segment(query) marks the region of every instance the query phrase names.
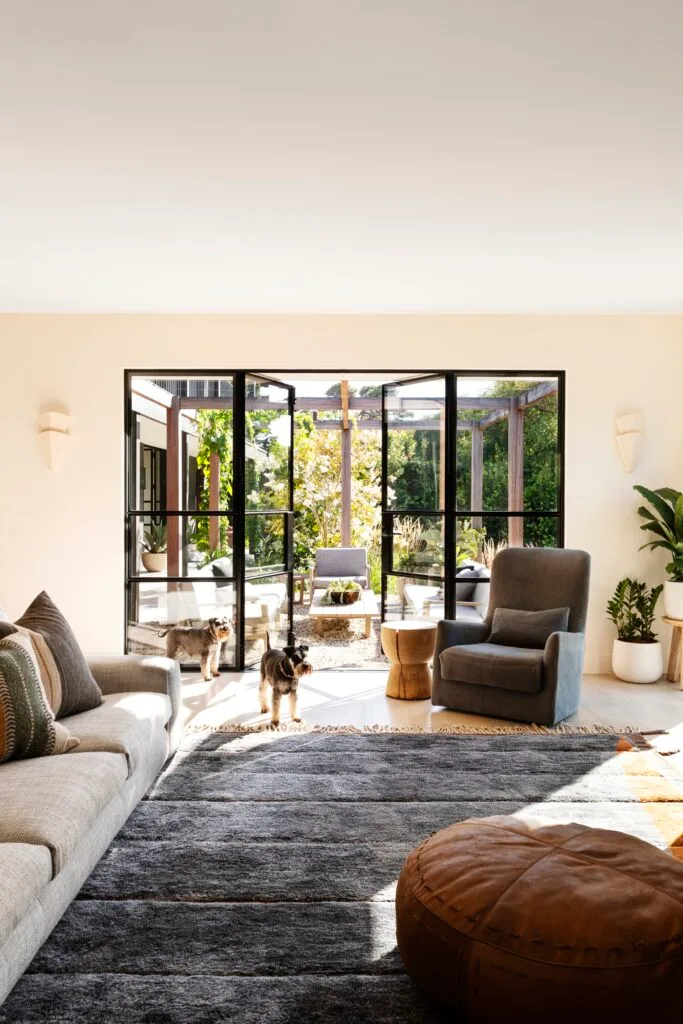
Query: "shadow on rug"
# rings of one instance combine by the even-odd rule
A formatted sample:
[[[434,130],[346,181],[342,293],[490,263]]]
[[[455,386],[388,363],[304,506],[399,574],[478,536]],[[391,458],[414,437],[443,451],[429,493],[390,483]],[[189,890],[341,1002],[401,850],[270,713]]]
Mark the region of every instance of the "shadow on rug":
[[[407,852],[429,833],[462,819],[501,813],[629,831],[661,848],[674,845],[683,830],[683,789],[666,761],[634,736],[619,744],[616,735],[582,733],[471,735],[308,731],[299,733],[190,733],[148,797],[133,814],[0,1012],[2,1024],[101,1024],[220,1024],[301,1024],[331,1022],[346,1024],[436,1024],[449,1018],[423,998],[405,974],[395,943],[393,896],[396,878]]]

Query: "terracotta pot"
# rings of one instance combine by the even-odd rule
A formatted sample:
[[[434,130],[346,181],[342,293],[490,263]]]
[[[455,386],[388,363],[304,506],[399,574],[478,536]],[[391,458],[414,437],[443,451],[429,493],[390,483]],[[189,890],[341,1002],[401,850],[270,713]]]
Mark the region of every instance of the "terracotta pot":
[[[167,556],[166,553],[150,552],[144,551],[141,555],[142,562],[145,569],[150,572],[166,573]]]
[[[356,603],[360,597],[360,593],[357,591],[351,591],[347,592],[343,592],[343,604],[350,605]]]

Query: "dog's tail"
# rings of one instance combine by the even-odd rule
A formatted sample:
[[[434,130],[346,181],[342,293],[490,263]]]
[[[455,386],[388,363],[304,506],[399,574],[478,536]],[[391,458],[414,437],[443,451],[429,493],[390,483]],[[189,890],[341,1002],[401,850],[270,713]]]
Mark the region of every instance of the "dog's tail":
[[[265,650],[270,652],[271,648],[270,635],[270,631],[266,629],[265,636]]]

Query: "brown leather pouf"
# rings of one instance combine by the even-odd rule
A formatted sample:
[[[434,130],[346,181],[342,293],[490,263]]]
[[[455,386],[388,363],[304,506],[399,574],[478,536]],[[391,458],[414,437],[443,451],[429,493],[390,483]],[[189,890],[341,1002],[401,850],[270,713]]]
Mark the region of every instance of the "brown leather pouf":
[[[448,1019],[482,1022],[563,1022],[616,1024],[653,1018],[653,1013],[665,1013],[672,1020],[683,1012],[683,864],[633,836],[576,825],[531,825],[510,816],[463,821],[431,836],[409,855],[399,878],[396,904],[398,945],[407,970],[416,982],[455,1011]]]

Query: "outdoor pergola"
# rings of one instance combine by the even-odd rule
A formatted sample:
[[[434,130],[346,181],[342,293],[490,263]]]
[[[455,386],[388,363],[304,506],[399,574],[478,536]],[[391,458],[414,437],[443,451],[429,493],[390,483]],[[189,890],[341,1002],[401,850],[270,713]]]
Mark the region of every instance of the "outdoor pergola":
[[[522,512],[524,495],[524,423],[526,410],[558,390],[557,380],[542,381],[515,395],[495,397],[457,395],[458,410],[486,411],[482,418],[457,420],[457,432],[471,432],[471,480],[470,509],[481,512],[483,501],[483,440],[486,429],[502,420],[508,420],[508,512]],[[296,396],[296,410],[312,412],[315,429],[341,431],[341,546],[351,546],[352,430],[382,430],[378,397],[360,397],[352,394],[348,380],[341,380],[339,396],[312,397]],[[192,409],[232,410],[233,397],[178,397],[155,387],[151,394],[148,386],[136,394],[136,410],[165,424],[167,471],[166,508],[179,508],[182,492],[183,434],[193,431]],[[440,508],[445,508],[445,448],[446,424],[445,397],[389,396],[386,402],[391,415],[390,431],[440,431]],[[219,511],[219,455],[212,452],[209,469],[209,511]],[[178,571],[181,555],[179,534],[171,529],[168,538],[168,566],[171,574]],[[523,517],[514,515],[509,521],[508,539],[511,546],[523,545]],[[246,412],[258,412],[264,409],[264,399],[246,398]],[[268,401],[267,409],[288,411],[288,404]],[[211,519],[211,529],[218,547],[218,519]],[[316,418],[315,413],[339,413],[338,417]],[[481,516],[473,516],[472,526],[482,527]],[[401,413],[413,414],[401,420]],[[351,416],[362,412],[366,416]]]

